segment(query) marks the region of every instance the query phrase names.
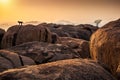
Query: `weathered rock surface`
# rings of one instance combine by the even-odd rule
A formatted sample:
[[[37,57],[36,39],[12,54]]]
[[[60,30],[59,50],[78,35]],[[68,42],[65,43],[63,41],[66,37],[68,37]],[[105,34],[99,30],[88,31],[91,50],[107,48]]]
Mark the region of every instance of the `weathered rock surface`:
[[[91,38],[90,47],[91,57],[95,60],[99,61],[100,63],[105,64],[112,73],[115,74],[117,69],[120,62],[120,18],[119,20],[113,21],[107,24],[100,29],[95,32],[92,36]]]
[[[54,43],[52,44],[56,43],[60,43],[60,39],[58,35],[56,33],[52,33],[52,39],[51,43]]]
[[[3,37],[5,33],[5,30],[0,28],[0,49],[1,47],[1,42]]]
[[[116,76],[118,80],[120,79],[120,63],[119,65],[116,72]]]
[[[0,50],[0,72],[7,70],[7,69],[16,68],[27,65],[34,65],[35,64],[33,60],[28,57],[23,56],[16,54],[16,53],[5,50]]]
[[[91,35],[93,34],[91,33],[93,33],[99,28],[92,25],[87,24],[81,25],[76,25],[78,26],[72,25],[62,25],[52,24],[42,23],[44,24],[40,24],[38,25],[47,26],[50,30],[50,31],[55,33],[59,35],[57,36],[64,37],[69,37],[81,39],[89,40]]]
[[[18,53],[20,55],[26,56],[32,58],[36,63],[41,64],[39,63],[44,63],[53,61],[66,59],[79,58],[89,58],[90,56],[89,52],[85,51],[85,47],[87,51],[88,50],[89,50],[88,48],[88,44],[90,43],[86,42],[88,41],[75,39],[67,40],[66,42],[64,40],[67,38],[64,38],[64,39],[62,43],[60,44],[55,44],[40,42],[29,42],[24,44],[18,45],[14,47],[9,48],[8,50],[11,51]],[[75,41],[72,41],[70,40],[75,40],[77,41],[75,44]],[[72,42],[72,44],[67,44],[70,43],[71,43]],[[68,41],[69,41],[71,42],[67,42]]]
[[[73,49],[74,49],[75,52],[79,54],[78,55],[82,58],[90,58],[90,53],[89,46],[89,42],[85,40],[81,39],[72,38],[68,37],[60,37],[60,40],[61,44],[67,45],[68,46]]]
[[[52,41],[51,37],[51,33],[48,28],[44,27],[39,25],[39,26],[30,25],[20,26],[17,25],[15,26],[10,27],[6,33],[5,34],[2,41],[2,48],[6,48],[21,44],[23,43],[35,41],[47,42],[51,42]]]
[[[117,80],[114,77],[95,62],[91,60],[76,59],[72,59],[70,60],[66,60],[54,62],[40,65],[26,67],[26,68],[17,69],[13,69],[0,73],[0,80]]]

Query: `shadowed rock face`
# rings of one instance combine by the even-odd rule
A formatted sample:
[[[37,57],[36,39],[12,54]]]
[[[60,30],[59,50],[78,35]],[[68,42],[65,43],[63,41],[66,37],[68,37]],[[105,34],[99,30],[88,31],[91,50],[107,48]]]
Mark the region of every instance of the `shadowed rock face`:
[[[81,25],[76,25],[78,26],[72,25],[64,25],[50,24],[45,23],[43,24],[38,24],[40,25],[47,26],[50,30],[50,31],[55,33],[59,35],[57,36],[64,37],[69,37],[81,39],[89,40],[91,35],[93,34],[91,33],[93,33],[99,28],[92,25],[87,24]]]
[[[75,52],[78,53],[81,58],[90,58],[90,53],[89,46],[89,42],[85,40],[73,38],[67,37],[60,37],[61,44],[67,45],[68,46],[73,49],[74,49]]]
[[[23,56],[16,54],[16,53],[5,50],[0,50],[0,72],[13,68],[16,68],[27,65],[34,65],[35,64],[33,60],[28,57]]]
[[[116,80],[116,79],[112,77],[110,73],[109,73],[100,66],[95,62],[91,60],[77,59],[69,59],[71,60],[66,60],[54,62],[40,65],[26,67],[26,68],[17,69],[13,69],[6,71],[2,73],[0,73],[0,80]]]
[[[59,37],[56,33],[52,33],[52,39],[51,43],[56,44],[54,43],[59,43],[60,41]]]
[[[106,68],[107,66],[109,70],[114,74],[115,74],[119,64],[120,60],[120,18],[119,20],[113,21],[107,24],[100,29],[95,32],[92,36],[91,38],[90,47],[91,57],[95,60],[96,60],[105,65],[106,65]]]
[[[2,41],[2,48],[6,48],[21,44],[23,43],[35,41],[47,42],[51,42],[51,32],[46,27],[40,26],[28,25],[24,25],[26,26],[14,26],[10,27],[6,33],[5,34]]]
[[[72,38],[71,40],[67,40],[66,39],[66,43],[65,40],[62,40],[65,42],[63,42],[60,44],[53,44],[41,42],[29,42],[24,44],[18,45],[14,47],[12,47],[8,49],[7,50],[15,52],[21,55],[26,56],[32,58],[35,62],[39,64],[41,63],[45,63],[53,61],[66,59],[79,58],[89,58],[90,56],[89,51],[87,54],[87,50],[89,50],[88,46],[89,47],[88,43],[89,44],[88,42],[84,40],[74,39]],[[67,44],[71,42],[67,42],[67,41],[71,41],[73,43],[71,44]],[[74,41],[76,40],[77,42]],[[86,48],[86,52],[85,50]]]
[[[0,28],[0,49],[1,47],[1,42],[3,37],[5,33],[5,30]]]

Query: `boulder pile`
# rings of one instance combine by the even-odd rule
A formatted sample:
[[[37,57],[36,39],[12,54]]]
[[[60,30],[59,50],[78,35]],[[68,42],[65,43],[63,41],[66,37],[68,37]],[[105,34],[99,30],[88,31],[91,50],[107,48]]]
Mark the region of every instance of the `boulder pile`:
[[[62,43],[60,44],[54,44],[42,42],[36,42],[38,41],[32,42],[30,42],[15,46],[7,49],[7,50],[17,53],[17,54],[29,57],[34,60],[37,64],[45,63],[53,61],[61,60],[65,59],[80,58],[90,58],[89,47],[89,43],[88,41],[76,39],[70,38],[72,40],[69,40],[69,37],[68,40],[64,40],[67,39],[67,38],[62,38],[62,39]]]
[[[120,19],[115,21],[110,22],[107,24],[100,28],[97,27],[89,24],[71,25],[67,25],[48,23],[44,23],[37,25],[16,25],[11,27],[5,32],[4,30],[0,29],[0,45],[2,49],[0,51],[0,80],[120,80]]]
[[[73,25],[66,25],[58,24],[60,25],[56,24],[52,24],[42,23],[43,24],[38,24],[46,27],[47,27],[51,30],[49,31],[56,33],[58,36],[63,37],[69,37],[81,39],[88,40],[90,40],[90,38],[93,32],[94,33],[98,28],[98,27],[88,24]]]

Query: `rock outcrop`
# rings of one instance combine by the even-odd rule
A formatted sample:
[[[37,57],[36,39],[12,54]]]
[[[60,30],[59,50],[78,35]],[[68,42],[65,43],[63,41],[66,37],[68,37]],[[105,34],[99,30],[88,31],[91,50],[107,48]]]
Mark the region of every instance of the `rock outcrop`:
[[[40,25],[48,27],[52,33],[53,32],[56,33],[58,36],[63,37],[69,37],[81,39],[89,40],[91,35],[93,34],[91,33],[93,33],[99,28],[92,25],[86,24],[81,25],[83,24],[79,25],[74,26],[76,25],[64,25],[50,24],[44,23],[42,24],[38,24]]]
[[[40,65],[33,66],[29,66],[25,68],[17,69],[13,69],[0,73],[0,80],[116,80],[112,75],[105,70],[98,64],[95,62],[91,60],[76,59],[72,59],[70,60],[66,60],[54,62]]]
[[[40,26],[29,25],[21,26],[15,25],[17,26],[13,26],[8,29],[8,30],[5,34],[2,41],[2,48],[7,48],[17,45],[28,42],[36,41],[47,42],[51,42],[52,41],[51,37],[51,33],[48,28],[44,27],[39,25]]]
[[[7,50],[18,53],[20,55],[26,56],[31,58],[38,64],[45,63],[53,61],[61,60],[65,59],[80,58],[89,58],[90,56],[89,51],[87,54],[87,50],[89,50],[88,45],[89,47],[88,43],[89,44],[88,42],[84,40],[74,39],[68,40],[65,43],[65,39],[67,39],[67,38],[64,38],[64,41],[62,38],[63,42],[60,44],[55,44],[40,42],[30,42],[15,46],[8,49]],[[76,43],[74,42],[77,41]],[[73,41],[71,40],[75,40]],[[85,50],[86,48],[86,52]],[[70,42],[67,42],[68,41]],[[71,43],[72,42],[72,45]]]
[[[73,48],[75,52],[79,54],[78,55],[82,58],[90,58],[90,54],[89,45],[89,41],[83,40],[84,39],[79,39],[67,37],[60,37],[60,40],[61,44],[69,46],[72,50]]]
[[[107,66],[109,70],[114,74],[115,74],[117,69],[120,62],[120,18],[119,20],[113,21],[107,24],[100,29],[98,30],[92,35],[90,44],[90,48],[91,56],[93,59],[98,61],[102,64],[106,65],[106,68]]]
[[[56,43],[60,43],[60,39],[58,35],[56,33],[52,33],[52,39],[51,43],[55,44]]]
[[[0,28],[0,50],[1,48],[1,42],[3,37],[5,33],[5,30]]]
[[[28,57],[23,56],[16,54],[16,53],[5,50],[0,50],[0,72],[4,71],[9,69],[16,68],[27,65],[34,65],[35,64],[33,60]]]

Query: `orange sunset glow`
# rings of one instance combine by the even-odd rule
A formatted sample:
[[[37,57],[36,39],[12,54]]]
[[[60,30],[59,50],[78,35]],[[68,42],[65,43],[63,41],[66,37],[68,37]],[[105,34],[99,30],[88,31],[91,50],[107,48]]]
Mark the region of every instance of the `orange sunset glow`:
[[[0,0],[0,80],[120,80],[120,0]]]
[[[56,23],[63,22],[67,22],[75,24],[86,23],[93,24],[93,22],[97,19],[103,19],[102,24],[106,24],[105,23],[110,21],[111,20],[118,19],[120,16],[120,9],[119,11],[120,5],[119,6],[120,2],[119,0],[0,0],[0,27],[6,28],[7,27],[10,25],[17,24],[15,23],[19,20],[21,20],[25,22],[33,21],[44,22],[51,22]]]

